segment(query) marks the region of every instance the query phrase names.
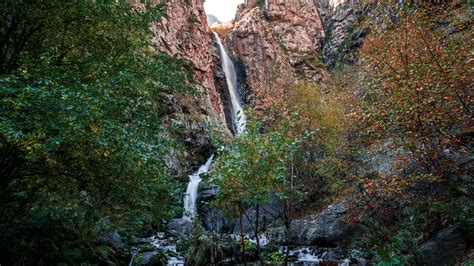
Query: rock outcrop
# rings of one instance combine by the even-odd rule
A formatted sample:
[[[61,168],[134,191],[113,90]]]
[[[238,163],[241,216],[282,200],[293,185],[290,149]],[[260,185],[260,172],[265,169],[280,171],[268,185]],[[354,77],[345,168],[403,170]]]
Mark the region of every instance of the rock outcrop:
[[[218,123],[224,123],[223,108],[218,90],[214,84],[214,72],[216,65],[209,51],[211,46],[213,46],[211,35],[203,5],[204,1],[200,0],[179,0],[177,1],[167,1],[165,9],[166,13],[158,22],[152,25],[152,29],[155,34],[153,41],[159,48],[160,50],[176,57],[185,59],[192,66],[194,73],[194,77],[197,83],[195,87],[204,94],[193,99],[199,102],[199,107],[205,109],[200,112]]]
[[[224,113],[223,96],[220,90],[224,90],[221,85],[220,79],[216,73],[220,65],[219,60],[212,53],[214,45],[204,9],[204,0],[178,0],[165,2],[165,14],[155,23],[150,27],[154,33],[153,42],[159,51],[185,60],[193,70],[193,75],[195,82],[191,85],[200,93],[181,95],[166,95],[170,111],[167,120],[167,128],[180,128],[183,135],[178,137],[184,141],[185,154],[169,154],[168,163],[180,176],[185,176],[186,169],[197,166],[198,162],[204,161],[211,152],[212,146],[207,132],[208,126],[218,126],[228,133]]]
[[[366,33],[366,29],[358,25],[364,17],[366,10],[364,10],[358,0],[314,0],[320,13],[325,31],[325,38],[322,49],[322,58],[328,67],[333,67],[339,64],[355,63],[356,59],[355,51],[362,45],[363,39]]]
[[[268,95],[279,93],[278,87],[284,87],[288,88],[294,78],[302,78],[319,82],[325,78],[326,72],[324,65],[320,62],[318,51],[324,38],[324,29],[319,13],[313,0],[268,0],[263,6],[260,1],[248,1],[239,7],[233,27],[226,35],[226,41],[228,48],[237,61],[241,62],[244,68],[247,79],[245,93],[248,101],[254,103],[253,98],[261,96],[262,92]]]
[[[330,206],[319,214],[311,215],[295,220],[291,224],[291,232],[290,243],[294,245],[308,246],[333,247],[342,246],[347,243],[362,229],[357,224],[344,225],[342,219],[347,210],[346,204],[343,201]],[[285,245],[287,240],[286,232],[284,226],[273,228],[271,228],[268,233],[271,242],[280,245]]]
[[[276,195],[273,194],[268,196],[268,203],[259,206],[259,211],[258,215],[259,221],[259,226],[258,231],[260,232],[264,231],[275,221],[281,216],[283,211],[283,207],[282,203]],[[255,223],[257,216],[257,207],[253,207],[246,210],[243,217],[242,225],[243,233],[255,237]],[[236,218],[234,221],[235,225],[233,229],[233,234],[239,235],[241,231],[240,228],[240,224]]]
[[[192,222],[181,218],[176,218],[178,219],[172,219],[168,224],[166,228],[167,233],[170,235],[174,237],[178,237],[178,238],[186,235],[190,235],[192,230]]]

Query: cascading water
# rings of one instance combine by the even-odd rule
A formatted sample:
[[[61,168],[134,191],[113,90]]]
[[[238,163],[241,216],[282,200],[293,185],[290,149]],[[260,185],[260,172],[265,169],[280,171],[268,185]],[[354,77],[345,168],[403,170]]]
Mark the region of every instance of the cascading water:
[[[196,209],[196,202],[198,194],[198,188],[200,183],[202,179],[201,179],[200,175],[208,172],[211,166],[214,155],[212,155],[204,165],[200,166],[197,172],[189,176],[190,181],[188,184],[187,189],[184,200],[184,210],[183,219],[190,220],[195,213]]]
[[[233,119],[232,119],[236,133],[239,134],[243,132],[245,128],[247,121],[246,115],[243,111],[241,102],[240,97],[237,90],[237,81],[235,69],[234,65],[231,58],[226,51],[217,33],[213,32],[219,46],[221,54],[221,63],[225,74],[230,96]]]
[[[230,96],[232,113],[233,117],[232,121],[235,128],[235,132],[238,134],[242,133],[245,129],[247,119],[242,107],[239,95],[237,91],[237,80],[234,65],[230,57],[226,51],[217,33],[213,33],[219,46],[221,53],[221,59],[222,67],[225,73]],[[211,166],[214,155],[212,155],[205,164],[200,167],[197,172],[189,176],[190,181],[188,184],[184,200],[184,210],[183,219],[190,220],[195,215],[196,209],[196,203],[198,195],[198,191],[199,185],[202,180],[199,174],[207,173]]]
[[[225,49],[218,35],[214,33],[221,52],[221,63],[225,73],[230,96],[232,113],[232,122],[235,134],[240,134],[245,130],[247,119],[243,111],[239,95],[237,91],[237,81],[235,69],[232,61]],[[202,180],[201,175],[208,172],[212,165],[214,155],[212,155],[204,165],[200,166],[197,172],[189,176],[189,181],[184,199],[184,211],[182,219],[189,221],[196,215],[197,203],[199,185]],[[167,265],[170,266],[180,266],[185,265],[184,259],[177,251],[173,241],[168,241],[171,239],[164,238],[164,234],[158,233],[157,235],[147,239],[147,242],[153,245],[158,250],[165,251],[174,255],[169,258]],[[134,264],[134,260],[138,254],[138,250],[133,250],[130,265]]]

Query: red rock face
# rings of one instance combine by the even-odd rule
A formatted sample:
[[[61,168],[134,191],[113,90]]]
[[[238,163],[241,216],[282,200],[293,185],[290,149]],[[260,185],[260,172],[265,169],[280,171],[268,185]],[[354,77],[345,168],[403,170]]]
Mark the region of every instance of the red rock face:
[[[273,94],[284,93],[281,87],[289,87],[292,80],[299,79],[308,79],[318,83],[328,76],[324,66],[319,60],[319,54],[320,46],[324,37],[324,30],[319,13],[313,0],[267,0],[263,7],[258,6],[256,2],[248,0],[244,8],[240,8],[235,20],[233,29],[227,35],[227,42],[235,58],[242,62],[247,76],[248,93],[257,98],[264,94]],[[272,103],[263,103],[262,108],[267,108]],[[260,104],[254,101],[254,105]]]
[[[213,44],[203,5],[204,0],[174,0],[170,1],[166,1],[165,14],[160,21],[152,25],[152,29],[156,35],[153,40],[160,50],[174,56],[184,59],[189,62],[194,71],[194,77],[197,82],[195,88],[202,92],[202,94],[195,96],[188,107],[197,111],[208,118],[213,124],[225,125],[225,119],[221,99],[214,83],[214,72],[216,66],[210,53],[210,48]]]

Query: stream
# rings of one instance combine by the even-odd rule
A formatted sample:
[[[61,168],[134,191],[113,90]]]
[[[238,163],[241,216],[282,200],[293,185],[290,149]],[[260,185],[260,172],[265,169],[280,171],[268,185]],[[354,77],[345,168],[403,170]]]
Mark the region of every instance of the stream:
[[[221,53],[221,62],[225,75],[231,103],[233,132],[238,135],[245,131],[247,122],[247,118],[242,107],[241,99],[239,95],[236,74],[234,65],[231,59],[217,33],[213,33]],[[211,169],[214,156],[213,154],[196,172],[189,176],[189,182],[183,200],[184,213],[181,219],[190,222],[196,215],[199,193],[199,186],[202,180],[201,175],[206,173]],[[151,237],[144,240],[157,250],[161,250],[168,254],[167,266],[181,266],[185,265],[185,258],[177,252],[176,239],[169,237],[167,238],[163,232],[159,232]],[[325,253],[319,255],[314,247],[299,247],[294,249],[290,249],[289,253],[293,261],[288,265],[318,265],[324,257]],[[137,248],[132,248],[132,257],[129,265],[142,265],[147,262],[143,259],[146,253],[142,253],[142,261],[135,261],[140,255]],[[260,245],[264,247],[268,244],[268,240],[263,233],[260,237]],[[235,241],[239,241],[240,236],[236,235],[229,235]],[[255,244],[255,239],[245,236],[247,240]],[[287,247],[281,247],[280,251],[283,255]],[[341,266],[348,266],[348,264],[342,263]],[[153,251],[148,253],[153,255]]]

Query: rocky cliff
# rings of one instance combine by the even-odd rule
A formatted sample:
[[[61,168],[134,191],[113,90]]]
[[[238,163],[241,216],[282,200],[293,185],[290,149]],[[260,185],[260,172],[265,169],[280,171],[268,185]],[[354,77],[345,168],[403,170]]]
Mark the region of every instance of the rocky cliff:
[[[270,0],[264,1],[248,0],[238,8],[234,22],[226,32],[220,32],[229,52],[235,59],[237,68],[240,72],[241,92],[245,101],[252,104],[257,109],[269,109],[275,103],[265,98],[276,95],[282,97],[296,79],[313,81],[319,83],[328,78],[325,62],[329,66],[333,66],[342,59],[351,61],[352,52],[361,43],[363,31],[353,28],[360,14],[357,3],[352,1],[306,0]],[[176,127],[185,129],[182,137],[186,146],[185,156],[188,162],[205,160],[204,156],[211,152],[210,140],[206,131],[210,124],[219,126],[228,134],[226,116],[230,116],[226,106],[227,91],[225,77],[220,69],[220,56],[212,37],[203,5],[204,0],[178,0],[165,2],[165,13],[161,20],[152,26],[155,36],[153,40],[159,50],[187,61],[193,70],[195,82],[194,88],[201,93],[190,95],[168,95],[169,115],[169,127]],[[170,163],[179,171],[183,164],[176,156],[170,156]]]
[[[365,14],[370,6],[361,4],[359,0],[315,0],[325,31],[325,37],[321,51],[322,58],[328,67],[334,67],[341,64],[354,63],[356,60],[355,52],[361,45],[366,32],[364,28],[358,25],[363,19]]]
[[[269,95],[283,93],[289,86],[294,78],[303,78],[318,82],[322,81],[326,76],[325,66],[321,63],[319,53],[324,36],[323,24],[316,6],[313,0],[270,0],[263,4],[259,1],[248,0],[239,7],[233,27],[226,35],[226,42],[236,60],[242,64],[247,78],[246,87],[244,91],[248,101],[254,104],[264,95]],[[265,102],[259,102],[265,106]]]
[[[199,92],[195,94],[177,95],[167,95],[170,112],[168,118],[169,128],[181,128],[180,133],[185,144],[184,161],[189,162],[194,168],[198,162],[206,161],[204,157],[209,155],[212,149],[207,130],[213,125],[221,128],[228,135],[224,113],[223,97],[223,78],[216,74],[219,68],[219,58],[215,55],[214,46],[203,5],[204,0],[178,0],[165,2],[165,13],[159,21],[152,25],[152,29],[155,34],[153,41],[158,50],[182,59],[188,62],[193,71],[193,76],[196,82],[192,86]],[[169,163],[176,170],[181,173],[188,165],[175,155],[170,155]]]

